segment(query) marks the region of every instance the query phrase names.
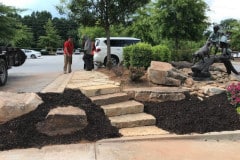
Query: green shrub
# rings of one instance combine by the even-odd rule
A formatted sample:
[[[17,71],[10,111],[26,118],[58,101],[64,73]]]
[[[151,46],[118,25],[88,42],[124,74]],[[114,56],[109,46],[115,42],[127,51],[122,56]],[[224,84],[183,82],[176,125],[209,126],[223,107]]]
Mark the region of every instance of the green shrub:
[[[167,62],[171,61],[171,52],[169,48],[165,45],[156,45],[158,46],[153,46],[152,49],[152,60],[157,61],[162,61]]]
[[[238,114],[240,114],[240,107],[236,107],[238,108],[236,109]]]
[[[130,53],[130,66],[135,67],[144,67],[146,69],[149,67],[152,59],[152,46],[150,44],[144,43],[138,43],[134,45],[132,45],[132,49]]]
[[[173,49],[172,52],[172,60],[175,61],[192,61],[192,54],[204,45],[205,42],[203,41],[198,42],[190,41],[181,41],[180,46],[178,50]]]
[[[132,48],[133,45],[129,45],[131,46],[128,46],[124,48],[123,49],[123,65],[128,68],[130,67],[130,54],[132,51],[133,46]]]

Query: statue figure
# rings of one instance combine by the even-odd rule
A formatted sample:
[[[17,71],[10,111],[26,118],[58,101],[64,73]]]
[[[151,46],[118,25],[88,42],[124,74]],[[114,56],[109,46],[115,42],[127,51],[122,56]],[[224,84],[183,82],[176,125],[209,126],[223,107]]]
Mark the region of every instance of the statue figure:
[[[192,55],[193,61],[194,64],[198,58],[198,60],[202,60],[204,63],[204,57],[208,56],[206,57],[210,58],[210,51],[209,47],[211,43],[208,41],[207,41],[205,45],[198,50]]]
[[[240,75],[240,71],[239,73],[234,67],[231,62],[231,50],[229,47],[228,38],[224,32],[220,33],[221,32],[216,33],[217,30],[218,32],[219,27],[216,27],[214,31],[215,35],[216,36],[209,36],[208,42],[210,42],[214,45],[216,45],[214,56],[206,56],[206,54],[203,54],[204,50],[208,51],[210,52],[212,45],[207,45],[205,44],[199,51],[195,52],[199,54],[201,53],[202,55],[201,60],[202,58],[202,61],[198,61],[196,64],[194,60],[194,64],[191,69],[192,69],[193,75],[192,75],[194,79],[199,80],[200,80],[212,77],[209,71],[209,67],[214,63],[219,62],[223,63],[227,71],[228,75],[232,74],[230,73],[232,72],[236,74],[236,75]],[[217,55],[216,54],[218,50],[218,46],[220,45],[221,50],[221,54]],[[215,41],[214,39],[213,37],[215,37]]]
[[[220,29],[219,25],[214,25],[213,28],[213,32],[209,35],[208,40],[211,44],[210,47],[210,52],[211,54],[211,50],[214,45],[215,50],[214,53],[215,56],[217,54],[219,46],[220,34],[219,29]]]

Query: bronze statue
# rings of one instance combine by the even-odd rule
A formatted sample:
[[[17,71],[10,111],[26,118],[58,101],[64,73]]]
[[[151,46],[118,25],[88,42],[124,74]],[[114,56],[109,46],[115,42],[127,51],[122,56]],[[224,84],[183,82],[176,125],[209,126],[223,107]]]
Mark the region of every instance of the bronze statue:
[[[208,56],[206,57],[210,58],[210,51],[209,47],[211,43],[208,41],[207,41],[205,45],[198,50],[192,55],[193,61],[194,64],[196,61],[197,60],[202,60],[204,63],[204,57]]]
[[[213,33],[215,33],[215,40],[214,40],[213,36],[210,35],[206,44],[196,52],[193,55],[193,61],[194,65],[192,66],[193,78],[198,79],[198,80],[201,79],[210,78],[211,76],[210,72],[209,71],[209,67],[214,63],[218,62],[223,63],[229,75],[231,74],[231,72],[235,73],[236,75],[240,75],[240,71],[239,73],[234,67],[231,62],[231,51],[229,48],[228,38],[227,37],[222,31],[221,35],[219,31],[217,35],[216,33],[219,29],[219,27],[216,27]],[[214,56],[210,56],[206,53],[210,53],[211,48],[214,44],[216,47],[215,51]],[[217,55],[216,54],[218,50],[218,46],[220,45],[221,50],[221,54]],[[202,61],[198,61],[196,64],[195,62],[197,56]],[[211,42],[211,45],[208,44],[208,42]]]

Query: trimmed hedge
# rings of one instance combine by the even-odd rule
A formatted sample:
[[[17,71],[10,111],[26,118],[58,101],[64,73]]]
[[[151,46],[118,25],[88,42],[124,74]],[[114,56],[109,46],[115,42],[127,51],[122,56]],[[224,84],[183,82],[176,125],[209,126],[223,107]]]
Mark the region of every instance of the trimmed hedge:
[[[123,53],[124,64],[127,68],[132,67],[144,67],[146,70],[149,67],[152,59],[152,46],[150,44],[144,43],[138,43],[124,48]]]
[[[153,60],[156,61],[170,62],[172,60],[171,57],[171,52],[169,48],[165,45],[158,45],[153,47],[152,48],[153,56]]]
[[[182,42],[181,47],[180,49],[176,50],[173,49],[171,43],[164,43],[153,47],[149,44],[145,43],[139,43],[129,46],[125,47],[123,50],[123,60],[124,66],[128,68],[131,67],[135,67],[140,68],[138,67],[143,67],[146,69],[149,67],[152,60],[157,61],[169,62],[174,61],[187,61],[191,62],[192,60],[192,54],[201,47],[204,43],[202,42],[192,42],[184,41],[186,42]]]

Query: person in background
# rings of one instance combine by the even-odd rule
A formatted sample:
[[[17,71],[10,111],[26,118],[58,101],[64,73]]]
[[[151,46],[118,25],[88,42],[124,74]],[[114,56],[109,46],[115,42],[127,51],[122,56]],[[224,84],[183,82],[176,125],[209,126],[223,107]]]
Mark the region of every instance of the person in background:
[[[84,64],[84,69],[88,71],[90,71],[94,68],[93,61],[93,56],[92,52],[93,54],[92,49],[93,47],[91,39],[87,36],[86,35],[83,37],[84,45],[84,54],[83,58]]]
[[[95,41],[92,41],[92,52],[91,53],[93,57],[94,55],[94,51],[96,50]],[[94,69],[94,65],[93,58],[92,56],[92,69]]]
[[[208,41],[211,42],[210,48],[210,52],[211,54],[211,50],[214,45],[215,50],[214,53],[215,56],[217,54],[219,46],[220,34],[219,29],[220,29],[219,25],[214,25],[213,27],[213,31],[208,38]]]
[[[68,41],[67,39],[64,43],[64,66],[63,71],[64,69],[64,74],[69,73],[73,72],[72,71],[71,69],[72,61],[72,56],[74,48],[73,40],[72,37],[68,37]]]

